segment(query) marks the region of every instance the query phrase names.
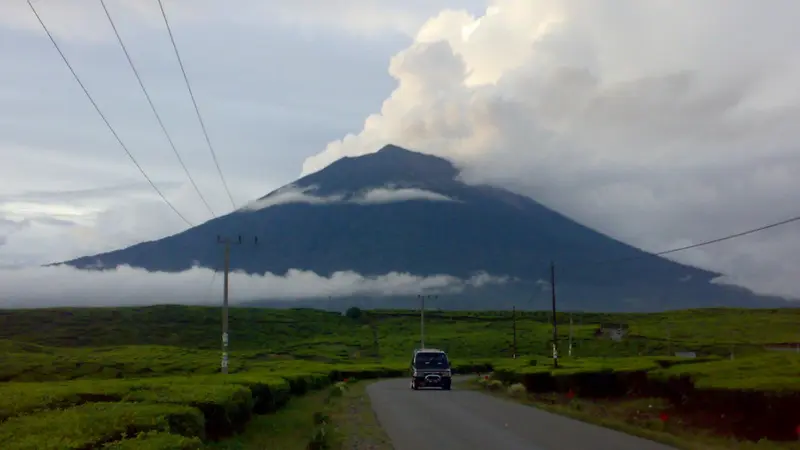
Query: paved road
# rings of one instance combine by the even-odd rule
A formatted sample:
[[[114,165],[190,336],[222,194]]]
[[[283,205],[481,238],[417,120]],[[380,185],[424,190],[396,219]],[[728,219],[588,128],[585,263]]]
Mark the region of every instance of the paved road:
[[[391,439],[396,450],[673,450],[671,447],[553,414],[537,409],[469,390],[459,390],[454,387],[452,391],[430,390],[411,391],[407,379],[395,379],[372,384],[367,388],[373,407],[379,420]]]

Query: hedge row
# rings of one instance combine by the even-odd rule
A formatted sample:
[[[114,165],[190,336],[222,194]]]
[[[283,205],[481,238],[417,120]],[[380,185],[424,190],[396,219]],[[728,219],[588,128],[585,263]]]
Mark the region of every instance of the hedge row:
[[[239,373],[139,379],[30,383],[0,383],[0,441],[5,449],[95,448],[106,444],[106,448],[191,449],[202,439],[217,440],[243,428],[253,415],[274,412],[288,402],[290,398],[350,378],[364,379],[397,377],[409,374],[407,362],[360,365],[293,362]],[[492,368],[488,363],[454,363],[454,372],[487,371]]]
[[[645,388],[642,384],[647,377],[647,373],[678,365],[697,364],[717,360],[714,357],[689,359],[672,357],[639,357],[635,358],[596,358],[574,359],[561,361],[558,369],[554,368],[551,359],[508,360],[494,364],[494,378],[507,384],[522,383],[529,392],[564,392],[571,391],[587,397],[611,397],[634,393]]]
[[[204,438],[204,419],[202,413],[195,408],[179,405],[120,403],[106,403],[102,402],[83,405],[63,410],[47,411],[27,416],[9,418],[0,428],[0,441],[4,450],[41,450],[82,449],[95,448],[142,432],[161,431],[181,436]]]
[[[198,437],[189,437],[163,432],[145,432],[138,435],[134,438],[126,439],[110,443],[104,445],[103,449],[108,450],[199,450],[203,448],[203,443]]]
[[[762,438],[781,441],[797,439],[797,425],[800,421],[800,355],[783,354],[742,358],[737,360],[656,358],[596,359],[564,361],[559,369],[554,369],[550,360],[544,364],[539,360],[504,362],[497,364],[492,377],[494,381],[509,385],[521,383],[528,392],[571,392],[582,397],[659,397],[668,399],[675,409],[681,412],[687,421],[697,421],[700,426],[714,429],[721,433],[756,441]],[[722,418],[709,421],[709,417]]]

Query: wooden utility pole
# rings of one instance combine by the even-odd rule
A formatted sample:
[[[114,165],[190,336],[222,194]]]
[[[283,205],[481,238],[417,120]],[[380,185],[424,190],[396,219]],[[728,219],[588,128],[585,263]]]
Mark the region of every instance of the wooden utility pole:
[[[554,262],[551,262],[550,271],[550,278],[552,301],[552,317],[553,339],[552,349],[553,353],[554,368],[558,368],[558,333],[557,329],[556,306],[556,291],[555,268]]]
[[[512,306],[512,316],[513,338],[513,344],[512,342],[513,349],[512,358],[516,360],[517,354],[517,334],[516,319],[516,315],[515,306]]]
[[[228,373],[229,325],[229,282],[230,260],[230,249],[232,244],[242,244],[242,238],[240,234],[235,242],[226,238],[224,239],[218,235],[217,242],[224,245],[224,270],[223,293],[222,324],[222,346],[221,373],[226,374]],[[258,244],[258,238],[254,237],[254,244]]]

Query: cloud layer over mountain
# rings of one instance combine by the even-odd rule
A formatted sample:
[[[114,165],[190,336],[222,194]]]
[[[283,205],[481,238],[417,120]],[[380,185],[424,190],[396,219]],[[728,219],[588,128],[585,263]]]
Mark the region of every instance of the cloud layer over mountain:
[[[796,200],[800,185],[800,89],[800,30],[794,23],[800,12],[800,3],[784,0],[765,4],[748,1],[642,1],[581,0],[537,2],[522,0],[493,0],[481,17],[453,9],[440,12],[420,29],[413,44],[391,58],[389,72],[399,83],[377,112],[367,117],[361,131],[330,143],[323,152],[306,160],[303,173],[313,172],[341,157],[371,153],[388,142],[452,159],[472,182],[491,182],[530,196],[586,224],[652,252],[694,243],[800,214]],[[678,260],[730,274],[730,278],[763,292],[800,296],[800,236],[797,225],[672,256]]]
[[[222,273],[207,269],[196,268],[180,273],[151,273],[125,266],[113,271],[84,271],[65,266],[0,270],[0,308],[26,308],[60,306],[95,306],[173,304],[220,304],[222,296]],[[285,300],[363,295],[367,296],[408,295],[461,292],[465,287],[507,283],[508,279],[483,273],[475,274],[472,278],[464,280],[445,275],[421,277],[400,273],[392,273],[375,277],[365,277],[353,272],[338,272],[329,277],[323,277],[310,272],[292,270],[284,277],[267,274],[263,276],[250,276],[240,273],[230,273],[230,299],[232,303],[260,299],[281,299]]]
[[[346,199],[345,193],[325,196],[315,195],[316,186],[301,187],[289,185],[280,189],[271,195],[249,203],[243,207],[244,210],[257,211],[265,208],[282,204],[298,203],[317,204],[349,203],[360,204],[384,204],[408,201],[456,201],[439,193],[416,188],[377,188],[364,192],[356,193]]]

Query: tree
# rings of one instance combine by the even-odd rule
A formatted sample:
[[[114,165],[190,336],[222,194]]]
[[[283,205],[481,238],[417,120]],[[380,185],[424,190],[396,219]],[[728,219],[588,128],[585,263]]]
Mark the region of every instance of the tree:
[[[363,311],[360,308],[356,307],[350,307],[345,313],[346,317],[351,318],[349,319],[357,320],[361,319],[363,315]]]

